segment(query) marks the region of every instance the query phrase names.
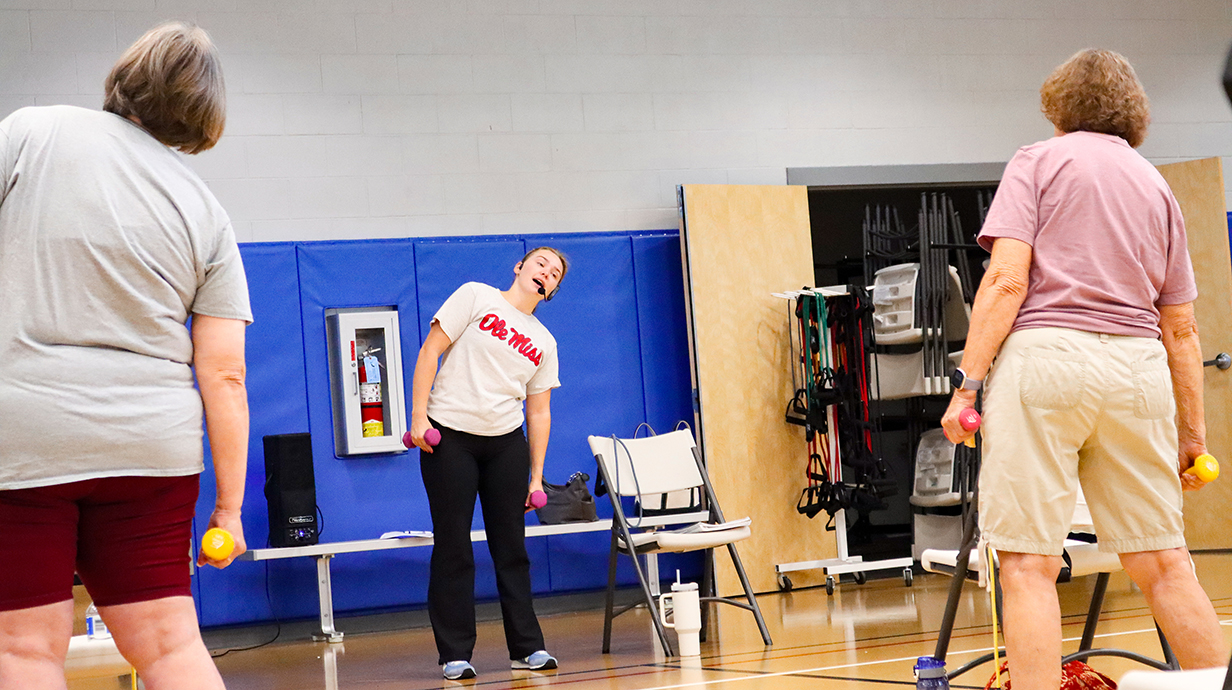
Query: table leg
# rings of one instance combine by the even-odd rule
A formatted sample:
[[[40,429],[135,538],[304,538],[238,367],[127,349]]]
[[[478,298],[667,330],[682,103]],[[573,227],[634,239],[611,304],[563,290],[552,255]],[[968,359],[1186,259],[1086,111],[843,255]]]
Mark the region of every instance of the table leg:
[[[318,586],[321,633],[312,635],[314,640],[334,643],[343,641],[343,634],[334,628],[330,564],[333,554],[323,554],[315,557],[317,562]]]

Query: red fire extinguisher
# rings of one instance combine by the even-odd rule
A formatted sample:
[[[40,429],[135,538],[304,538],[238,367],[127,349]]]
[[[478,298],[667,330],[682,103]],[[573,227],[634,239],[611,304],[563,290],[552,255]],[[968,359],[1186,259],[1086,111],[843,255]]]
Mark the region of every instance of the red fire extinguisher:
[[[377,437],[384,436],[384,426],[383,421],[384,415],[381,388],[381,381],[379,360],[374,356],[378,349],[369,349],[362,355],[358,372],[360,397],[362,433],[362,437]]]

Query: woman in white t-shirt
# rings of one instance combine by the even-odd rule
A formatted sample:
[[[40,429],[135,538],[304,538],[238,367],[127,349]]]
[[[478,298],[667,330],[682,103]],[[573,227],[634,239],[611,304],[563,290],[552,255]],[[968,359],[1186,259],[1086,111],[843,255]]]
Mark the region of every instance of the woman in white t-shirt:
[[[476,495],[482,507],[487,541],[496,572],[507,644],[514,669],[555,670],[558,661],[547,652],[533,606],[523,518],[531,492],[542,489],[542,473],[550,429],[550,391],[559,385],[556,340],[533,315],[540,302],[552,299],[569,267],[566,257],[554,248],[542,247],[531,250],[514,267],[514,283],[504,291],[473,281],[458,288],[435,315],[417,361],[413,380],[411,434],[421,453],[421,471],[430,505],[435,540],[431,560],[428,599],[430,617],[445,678],[455,680],[476,676],[470,661],[476,637],[474,594],[474,559],[470,531]],[[442,435],[434,449],[423,437],[432,427]]]

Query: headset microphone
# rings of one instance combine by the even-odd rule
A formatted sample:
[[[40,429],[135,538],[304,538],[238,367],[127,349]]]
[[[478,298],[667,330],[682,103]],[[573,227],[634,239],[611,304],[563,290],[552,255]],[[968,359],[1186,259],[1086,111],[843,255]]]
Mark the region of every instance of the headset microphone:
[[[534,279],[534,281],[537,286],[537,291],[539,295],[543,296],[545,302],[550,302],[558,290],[554,289],[551,294],[547,293],[542,283],[538,279]]]

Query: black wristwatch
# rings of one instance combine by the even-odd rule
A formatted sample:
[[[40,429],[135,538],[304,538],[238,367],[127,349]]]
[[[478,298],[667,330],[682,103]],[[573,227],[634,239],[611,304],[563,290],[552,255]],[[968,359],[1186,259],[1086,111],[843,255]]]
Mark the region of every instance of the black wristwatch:
[[[950,374],[950,382],[953,388],[957,390],[963,390],[978,391],[982,389],[984,381],[970,378],[961,368],[957,368]]]

